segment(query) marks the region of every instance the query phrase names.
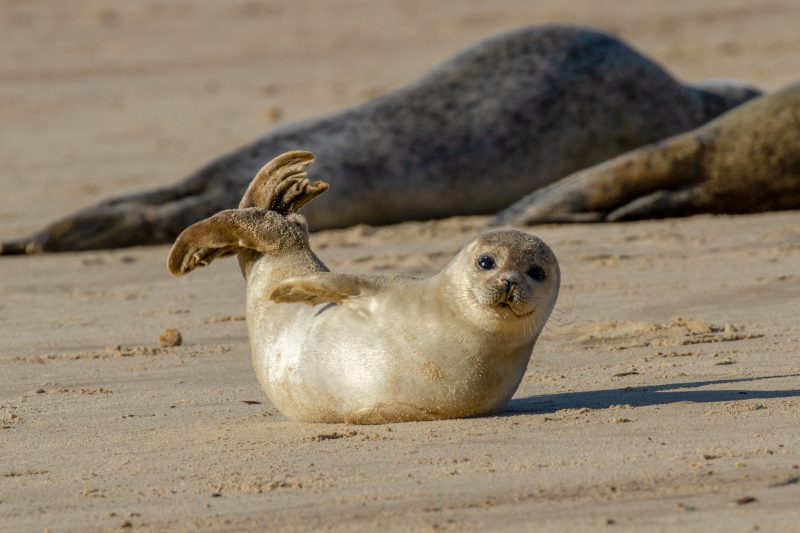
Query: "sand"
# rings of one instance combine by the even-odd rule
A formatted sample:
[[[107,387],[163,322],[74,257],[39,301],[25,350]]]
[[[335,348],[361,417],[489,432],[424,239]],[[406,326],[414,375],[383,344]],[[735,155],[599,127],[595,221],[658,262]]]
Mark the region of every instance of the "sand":
[[[563,273],[562,295],[508,412],[499,417],[371,427],[301,424],[288,421],[269,404],[252,372],[244,316],[244,284],[234,261],[220,261],[183,279],[166,273],[166,246],[0,260],[0,531],[139,529],[524,530],[792,531],[800,521],[800,212],[748,216],[708,216],[627,224],[544,226],[534,229],[559,255]],[[109,196],[174,181],[206,161],[278,125],[356,104],[398,86],[481,37],[526,24],[573,21],[616,32],[687,80],[733,77],[774,89],[795,80],[800,69],[799,3],[791,1],[665,2],[462,1],[196,2],[4,1],[0,3],[0,184],[0,239],[26,234],[55,217]],[[473,217],[316,233],[312,242],[332,268],[341,271],[435,273],[488,219]],[[168,327],[180,330],[182,345],[161,348],[158,336]]]

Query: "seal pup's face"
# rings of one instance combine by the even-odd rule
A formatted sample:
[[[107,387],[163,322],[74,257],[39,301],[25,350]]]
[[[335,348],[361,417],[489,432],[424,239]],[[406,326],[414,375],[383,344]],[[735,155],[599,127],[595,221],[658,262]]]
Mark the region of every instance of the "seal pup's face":
[[[521,328],[530,335],[537,337],[550,314],[557,298],[560,282],[560,272],[556,257],[547,245],[538,237],[516,230],[499,230],[485,233],[462,250],[444,272],[445,279],[459,289],[447,291],[457,296],[458,303],[470,321],[487,329],[510,332]]]

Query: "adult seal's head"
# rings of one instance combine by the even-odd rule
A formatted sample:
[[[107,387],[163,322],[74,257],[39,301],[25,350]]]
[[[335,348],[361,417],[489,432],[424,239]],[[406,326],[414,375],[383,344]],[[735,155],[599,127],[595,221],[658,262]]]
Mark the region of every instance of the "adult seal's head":
[[[482,415],[502,410],[520,383],[536,341],[555,304],[559,286],[559,266],[553,253],[539,238],[513,229],[487,232],[465,247],[442,272],[424,280],[405,276],[341,274],[330,272],[309,247],[307,223],[298,212],[301,206],[327,190],[327,184],[308,182],[304,168],[313,161],[309,152],[289,152],[272,161],[259,172],[237,209],[224,211],[189,227],[178,238],[167,261],[171,272],[181,275],[224,255],[237,254],[247,282],[247,320],[257,378],[275,406],[288,417],[299,421],[367,424],[440,419]]]

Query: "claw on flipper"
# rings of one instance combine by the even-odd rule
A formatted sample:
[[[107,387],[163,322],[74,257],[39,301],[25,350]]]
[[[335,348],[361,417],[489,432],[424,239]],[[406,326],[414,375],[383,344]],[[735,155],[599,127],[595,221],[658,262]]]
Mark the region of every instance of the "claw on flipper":
[[[328,190],[328,184],[320,181],[311,183],[307,178],[306,168],[314,162],[314,156],[311,152],[298,150],[284,153],[267,163],[257,174],[245,192],[239,204],[240,209],[251,207],[259,207],[287,215],[298,212],[309,201]]]

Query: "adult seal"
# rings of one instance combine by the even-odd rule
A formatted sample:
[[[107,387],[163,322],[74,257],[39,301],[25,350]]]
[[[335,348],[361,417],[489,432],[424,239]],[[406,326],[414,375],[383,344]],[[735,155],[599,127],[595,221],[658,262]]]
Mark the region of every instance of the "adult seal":
[[[372,424],[476,416],[501,411],[516,389],[524,373],[536,341],[557,299],[560,276],[556,257],[541,239],[516,230],[486,232],[459,252],[441,273],[427,279],[398,276],[336,274],[329,271],[309,247],[306,221],[297,211],[328,188],[323,182],[309,183],[305,169],[314,158],[310,153],[297,151],[284,154],[267,164],[254,179],[237,209],[223,211],[186,229],[176,240],[168,259],[169,271],[180,276],[223,255],[237,254],[247,285],[247,316],[253,363],[260,383],[278,410],[291,419],[309,422]]]
[[[703,87],[682,85],[660,67],[614,37],[588,29],[564,26],[544,26],[524,29],[494,37],[463,52],[402,89],[332,116],[284,127],[214,161],[173,186],[108,200],[68,216],[28,238],[4,244],[0,254],[109,248],[169,242],[190,224],[236,204],[250,179],[266,160],[298,146],[316,153],[321,163],[317,170],[333,185],[331,192],[307,208],[316,230],[359,224],[378,224],[461,215],[495,213],[531,192],[575,171],[636,147],[694,128],[758,93],[738,84],[713,83]]]
[[[526,197],[498,215],[492,224],[533,224],[551,222],[615,221],[682,216],[704,213],[747,213],[800,208],[800,84],[794,84],[777,92],[755,99],[694,130],[630,152],[567,177]]]

